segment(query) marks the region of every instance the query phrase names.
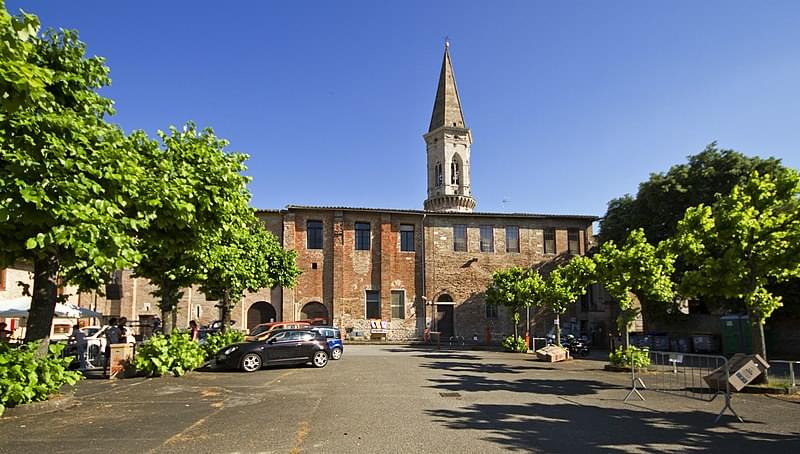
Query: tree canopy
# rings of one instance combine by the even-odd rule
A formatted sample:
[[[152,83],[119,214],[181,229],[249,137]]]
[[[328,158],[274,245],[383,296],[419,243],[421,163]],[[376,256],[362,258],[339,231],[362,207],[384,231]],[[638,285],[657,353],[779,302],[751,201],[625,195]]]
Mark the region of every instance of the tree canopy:
[[[756,348],[761,355],[766,358],[762,324],[781,304],[781,297],[767,289],[770,284],[800,277],[800,178],[794,169],[781,169],[772,174],[752,173],[749,178],[734,187],[730,194],[720,198],[710,206],[702,204],[686,211],[684,218],[679,222],[677,236],[670,242],[671,246],[691,268],[685,272],[681,281],[681,292],[694,296],[717,296],[740,299],[745,303],[752,321],[758,324]]]
[[[209,236],[206,232],[222,229],[236,217],[248,212],[250,196],[246,186],[249,179],[242,174],[247,156],[239,153],[226,153],[227,141],[217,138],[211,129],[198,130],[191,121],[180,130],[172,126],[168,132],[158,131],[162,147],[141,132],[136,132],[132,136],[138,148],[152,150],[149,154],[155,155],[149,174],[151,182],[147,189],[153,194],[150,208],[157,215],[149,227],[140,231],[142,258],[134,270],[136,275],[150,279],[158,288],[152,293],[161,299],[159,306],[163,313],[172,312],[174,324],[177,305],[183,289],[204,280],[204,270],[195,258],[210,246],[204,242]]]
[[[21,91],[28,90],[27,102],[18,103],[15,110],[5,110],[0,120],[0,266],[12,264],[17,260],[27,260],[34,264],[33,300],[26,335],[27,340],[42,338],[49,334],[58,284],[71,281],[82,289],[94,289],[107,279],[111,271],[129,266],[139,259],[136,232],[147,226],[154,215],[131,201],[140,199],[146,180],[149,157],[129,147],[121,130],[105,120],[113,112],[112,101],[98,94],[99,89],[109,84],[108,69],[100,57],[86,58],[84,45],[74,31],[58,31],[48,31],[41,37],[28,36],[22,56],[35,81]],[[43,85],[44,94],[34,96],[39,84]],[[35,21],[27,17],[29,31]],[[15,81],[3,80],[4,88]]]
[[[626,335],[630,325],[638,314],[639,310],[634,307],[634,296],[652,301],[670,301],[674,296],[671,276],[674,270],[675,256],[665,248],[658,248],[647,242],[643,229],[636,229],[631,232],[624,244],[620,247],[613,241],[608,241],[602,244],[599,250],[592,258],[596,265],[596,279],[620,305],[621,314],[618,320],[621,329]]]
[[[561,346],[559,316],[564,313],[569,305],[577,301],[579,297],[585,294],[588,286],[594,283],[596,265],[592,259],[584,256],[577,256],[553,270],[546,278],[543,293],[544,304],[557,315],[557,321],[555,327],[556,343]]]
[[[640,184],[636,197],[628,195],[609,201],[607,212],[602,221],[599,236],[601,242],[612,241],[622,245],[633,230],[641,228],[649,240],[656,244],[670,237],[675,233],[678,221],[682,219],[687,208],[699,205],[713,203],[717,194],[728,195],[734,186],[744,179],[754,170],[764,173],[774,173],[775,169],[781,168],[780,160],[773,158],[764,159],[756,157],[749,157],[733,150],[719,149],[715,143],[711,143],[701,153],[687,157],[688,162],[671,167],[666,173],[652,173],[649,180]]]
[[[486,297],[487,303],[501,305],[507,307],[516,315],[515,319],[514,332],[515,340],[518,336],[517,325],[519,311],[523,308],[541,304],[544,281],[537,271],[515,267],[500,270],[493,273],[491,282],[487,288]]]

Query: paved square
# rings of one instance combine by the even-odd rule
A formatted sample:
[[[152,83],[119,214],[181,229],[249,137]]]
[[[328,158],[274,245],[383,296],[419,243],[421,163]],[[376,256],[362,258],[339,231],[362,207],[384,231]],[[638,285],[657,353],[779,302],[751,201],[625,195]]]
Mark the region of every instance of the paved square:
[[[622,403],[630,376],[602,371],[603,360],[579,360],[557,364],[540,363],[525,355],[477,351],[440,351],[400,346],[347,346],[344,358],[319,370],[308,367],[265,369],[253,374],[230,372],[195,372],[184,378],[134,379],[113,383],[93,380],[80,383],[72,407],[45,414],[0,418],[0,452],[194,452],[336,452],[419,452],[442,453],[623,451],[632,452],[715,450],[721,452],[800,452],[800,400],[780,399],[757,395],[735,395],[733,405],[746,422],[740,424],[728,415],[716,427],[712,422],[723,404],[721,398],[709,403],[648,391],[645,402]]]

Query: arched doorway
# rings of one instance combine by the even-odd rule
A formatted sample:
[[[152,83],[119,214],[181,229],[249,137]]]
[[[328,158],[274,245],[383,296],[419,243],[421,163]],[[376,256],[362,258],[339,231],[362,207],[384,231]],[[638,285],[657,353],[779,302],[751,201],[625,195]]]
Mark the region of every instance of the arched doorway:
[[[310,302],[303,306],[301,311],[300,318],[306,320],[315,319],[317,318],[325,320],[325,324],[328,324],[329,320],[329,315],[328,310],[326,306],[318,302]]]
[[[436,298],[436,309],[435,330],[440,333],[441,338],[445,339],[454,335],[454,304],[453,299],[449,294],[445,293]]]
[[[249,330],[257,325],[273,321],[276,321],[276,312],[274,307],[270,303],[263,301],[259,301],[250,306],[247,312],[247,329]]]

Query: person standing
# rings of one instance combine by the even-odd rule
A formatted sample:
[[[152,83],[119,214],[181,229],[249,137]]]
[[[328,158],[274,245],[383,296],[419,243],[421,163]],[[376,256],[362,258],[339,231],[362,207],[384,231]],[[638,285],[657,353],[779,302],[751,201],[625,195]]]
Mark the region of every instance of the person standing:
[[[11,337],[12,332],[6,329],[8,325],[4,322],[0,322],[0,342],[9,342]]]
[[[191,320],[189,323],[189,327],[192,341],[199,341],[199,329],[197,324],[195,320]]]
[[[111,345],[120,343],[120,332],[117,323],[118,321],[116,317],[112,317],[109,321],[109,324],[105,331],[106,344],[105,349],[106,376],[110,375],[111,357]]]
[[[86,335],[80,330],[79,324],[73,325],[73,330],[69,338],[69,342],[75,345],[76,351],[76,358],[78,362],[80,370],[86,370],[88,366],[86,355],[87,345]]]
[[[129,328],[127,326],[127,317],[121,317],[118,322],[117,327],[119,331],[119,343],[128,343]]]

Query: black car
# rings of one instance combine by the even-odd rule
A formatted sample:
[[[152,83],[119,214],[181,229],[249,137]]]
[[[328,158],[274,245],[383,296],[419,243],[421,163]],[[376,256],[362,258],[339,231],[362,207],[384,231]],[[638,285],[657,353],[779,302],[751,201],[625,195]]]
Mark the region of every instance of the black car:
[[[321,368],[327,364],[331,351],[325,336],[309,329],[289,329],[285,330],[275,330],[266,338],[262,340],[233,344],[222,349],[215,355],[215,363],[217,367],[231,369],[240,369],[246,372],[253,372],[266,365],[303,364],[310,362],[314,367]]]

